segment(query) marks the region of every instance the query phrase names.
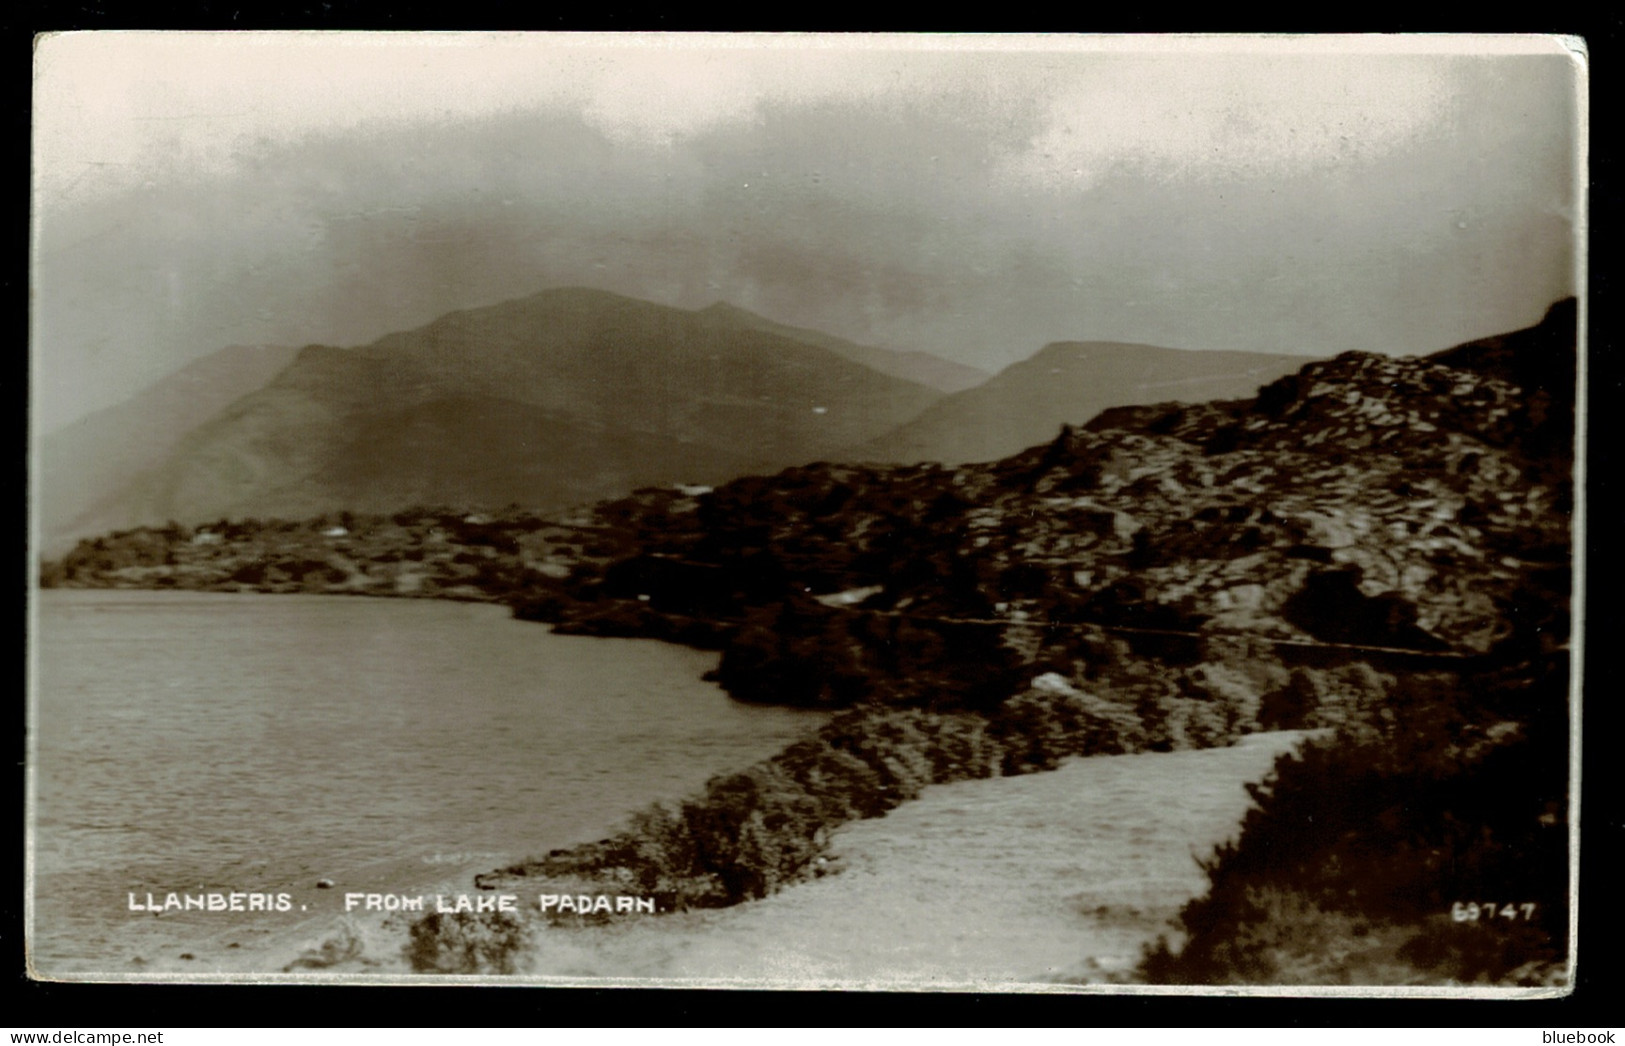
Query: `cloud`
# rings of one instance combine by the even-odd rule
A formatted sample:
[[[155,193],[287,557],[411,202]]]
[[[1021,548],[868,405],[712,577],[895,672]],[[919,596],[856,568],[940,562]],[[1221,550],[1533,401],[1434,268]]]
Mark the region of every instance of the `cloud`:
[[[44,39],[36,56],[35,171],[37,197],[48,206],[76,202],[158,184],[235,175],[264,155],[310,137],[385,133],[407,127],[434,128],[522,113],[578,117],[619,145],[658,146],[731,125],[750,126],[772,105],[931,98],[966,74],[964,58],[925,37],[888,44],[840,37],[792,36],[421,33],[322,33],[68,33]]]
[[[1154,56],[1106,56],[1086,62],[1076,81],[1062,86],[1050,100],[1044,129],[1002,166],[1013,182],[1085,188],[1124,168],[1162,179],[1284,178],[1319,169],[1369,161],[1439,133],[1454,117],[1455,58],[1436,56],[1195,55],[1174,62]]]
[[[1451,117],[1453,73],[1468,54],[1494,49],[1494,40],[1326,38],[1123,38],[950,35],[323,33],[69,33],[45,39],[37,53],[35,147],[38,199],[51,206],[158,183],[234,175],[268,152],[309,137],[382,133],[409,126],[435,127],[522,113],[577,117],[618,145],[661,149],[715,131],[758,127],[775,109],[836,107],[952,114],[991,137],[1014,129],[1028,109],[1045,115],[997,166],[1009,186],[1088,185],[1127,165],[1162,177],[1269,176],[1366,159],[1429,133]],[[1526,38],[1504,38],[1501,47],[1534,47]]]

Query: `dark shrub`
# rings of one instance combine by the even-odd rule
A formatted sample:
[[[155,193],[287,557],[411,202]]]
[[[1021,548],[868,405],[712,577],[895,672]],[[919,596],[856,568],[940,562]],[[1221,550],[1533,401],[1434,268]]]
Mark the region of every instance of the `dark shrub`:
[[[1463,681],[1439,674],[1400,677],[1385,700],[1366,699],[1336,737],[1306,743],[1298,757],[1283,757],[1266,783],[1249,788],[1257,805],[1245,818],[1239,842],[1221,848],[1207,865],[1210,892],[1186,906],[1180,918],[1189,939],[1177,957],[1165,946],[1148,953],[1141,972],[1149,979],[1174,983],[1293,982],[1281,959],[1289,938],[1305,961],[1332,965],[1316,976],[1352,976],[1329,949],[1350,919],[1379,929],[1380,963],[1362,974],[1395,980],[1540,983],[1560,974],[1567,947],[1568,891],[1568,738],[1566,661],[1556,657],[1543,664],[1514,667]],[[1485,914],[1459,906],[1489,904]]]
[[[523,972],[524,957],[534,944],[534,927],[524,916],[514,912],[487,913],[480,915],[465,913],[430,913],[412,924],[405,954],[413,970],[420,972],[455,974],[493,973],[508,974]]]
[[[1299,668],[1293,670],[1287,683],[1265,694],[1261,701],[1258,714],[1259,723],[1264,729],[1277,730],[1303,729],[1319,704],[1319,694],[1314,682],[1306,670]]]

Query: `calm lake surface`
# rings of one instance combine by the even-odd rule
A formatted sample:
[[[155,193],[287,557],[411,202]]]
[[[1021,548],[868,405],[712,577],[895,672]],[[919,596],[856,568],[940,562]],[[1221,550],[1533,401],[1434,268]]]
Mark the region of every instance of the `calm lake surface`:
[[[331,921],[342,913],[344,891],[415,892],[458,879],[513,858],[603,836],[648,801],[681,798],[717,772],[741,768],[816,727],[820,714],[738,704],[700,677],[718,656],[652,641],[555,636],[540,625],[510,620],[504,607],[449,602],[313,596],[107,591],[46,591],[37,599],[32,956],[44,976],[173,969],[184,951],[204,974],[212,960],[244,955],[304,922]],[[136,912],[127,897],[205,891],[288,893],[294,905],[289,913]]]

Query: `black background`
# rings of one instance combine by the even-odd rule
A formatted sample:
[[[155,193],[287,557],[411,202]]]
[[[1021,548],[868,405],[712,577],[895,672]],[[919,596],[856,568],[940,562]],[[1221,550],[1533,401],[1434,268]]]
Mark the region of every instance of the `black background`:
[[[1301,7],[1287,20],[1211,6],[1202,16],[1136,4],[1113,11],[1001,5],[926,13],[787,4],[755,12],[649,7],[510,5],[483,0],[453,4],[364,0],[304,3],[35,2],[2,12],[4,99],[9,246],[3,277],[10,358],[0,380],[10,402],[10,472],[20,496],[10,517],[18,549],[27,549],[28,385],[27,211],[32,41],[38,32],[84,29],[430,29],[1036,32],[1506,32],[1575,34],[1586,38],[1591,58],[1592,134],[1590,148],[1588,530],[1584,541],[1586,577],[1580,933],[1575,991],[1563,999],[1531,1001],[1147,996],[861,993],[434,986],[424,987],[93,985],[36,982],[26,975],[22,932],[28,556],[12,556],[9,579],[18,615],[12,744],[8,780],[15,852],[0,880],[0,944],[7,966],[0,1027],[47,1030],[59,1028],[563,1026],[842,1025],[1161,1027],[1513,1027],[1558,1029],[1625,1027],[1625,988],[1617,975],[1625,875],[1617,858],[1625,824],[1620,808],[1618,705],[1625,691],[1612,647],[1625,632],[1619,609],[1620,480],[1611,453],[1619,445],[1617,404],[1625,398],[1610,294],[1617,279],[1615,241],[1621,204],[1611,105],[1624,16],[1586,17],[1536,9],[1519,18],[1477,12],[1472,19],[1431,15],[1410,4],[1383,22],[1375,10]]]

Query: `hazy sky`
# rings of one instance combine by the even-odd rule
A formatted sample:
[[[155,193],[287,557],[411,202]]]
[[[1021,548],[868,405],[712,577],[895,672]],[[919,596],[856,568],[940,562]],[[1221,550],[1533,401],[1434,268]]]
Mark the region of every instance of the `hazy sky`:
[[[589,285],[688,308],[724,301],[867,343],[927,350],[994,371],[1058,339],[1121,339],[1177,346],[1329,354],[1349,349],[1417,353],[1535,322],[1549,302],[1573,291],[1583,66],[1551,39],[1396,37],[1344,40],[1139,38],[93,33],[46,38],[35,53],[33,340],[36,420],[48,431],[227,344],[361,344],[445,313],[562,285]]]

